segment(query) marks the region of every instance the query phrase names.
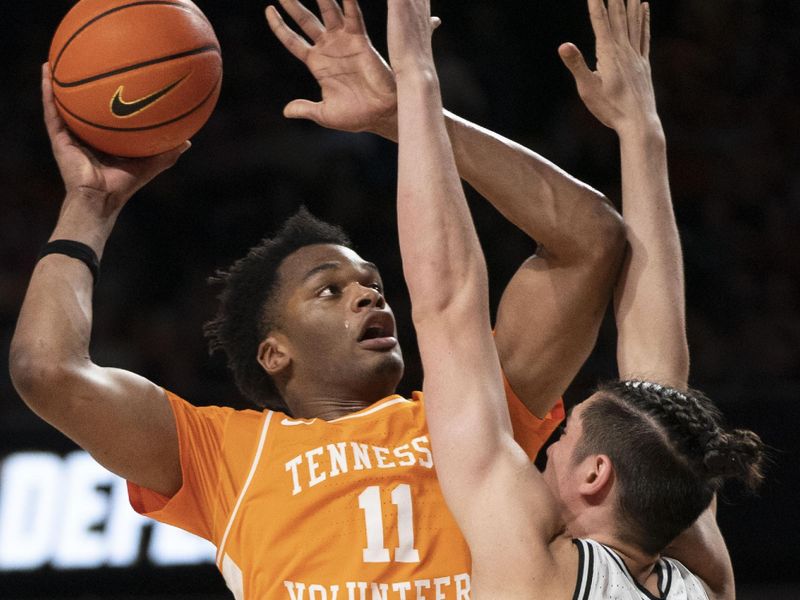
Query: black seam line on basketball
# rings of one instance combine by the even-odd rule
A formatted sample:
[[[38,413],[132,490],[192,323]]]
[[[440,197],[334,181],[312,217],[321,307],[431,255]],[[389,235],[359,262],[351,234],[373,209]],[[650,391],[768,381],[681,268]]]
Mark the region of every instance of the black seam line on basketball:
[[[126,67],[121,68],[73,82],[64,83],[54,77],[53,81],[58,87],[65,88],[75,87],[113,76],[132,71],[145,67],[175,60],[189,56],[206,53],[213,51],[219,53],[219,49],[215,46],[205,46],[191,50],[150,60]]]
[[[88,27],[99,20],[109,15],[128,8],[147,5],[160,5],[173,6],[196,15],[197,11],[190,7],[180,3],[172,1],[158,0],[145,0],[140,2],[135,2],[111,9],[94,17],[88,21],[71,35],[69,39],[63,45],[53,64],[52,69],[54,75],[59,62],[63,54],[66,49],[78,35]]]
[[[122,132],[144,131],[154,129],[165,126],[178,121],[188,116],[203,106],[211,97],[219,87],[221,82],[221,77],[206,97],[197,105],[188,111],[176,117],[166,121],[148,126],[136,127],[118,127],[106,126],[95,123],[79,116],[71,111],[66,107],[56,98],[55,99],[58,105],[71,116],[77,120],[85,124],[98,129]]]
[[[190,75],[187,74],[163,88],[157,91],[135,101],[129,102],[125,102],[121,97],[124,85],[119,86],[110,103],[110,112],[115,116],[121,118],[128,118],[146,109],[171,92],[177,86]]]

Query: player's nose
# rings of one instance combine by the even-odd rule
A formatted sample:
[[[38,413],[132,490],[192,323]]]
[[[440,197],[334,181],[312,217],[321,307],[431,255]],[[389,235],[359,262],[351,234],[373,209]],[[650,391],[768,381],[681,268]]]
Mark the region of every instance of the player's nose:
[[[374,288],[370,287],[366,287],[359,284],[355,284],[355,290],[351,306],[355,313],[365,309],[374,308],[383,308],[385,305],[385,300],[382,294]]]

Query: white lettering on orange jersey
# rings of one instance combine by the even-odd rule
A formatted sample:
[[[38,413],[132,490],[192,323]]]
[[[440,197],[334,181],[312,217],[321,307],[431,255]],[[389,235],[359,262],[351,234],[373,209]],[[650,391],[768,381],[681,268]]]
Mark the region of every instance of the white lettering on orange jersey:
[[[291,474],[292,495],[297,495],[305,490],[316,486],[331,478],[335,478],[351,472],[380,469],[394,469],[400,467],[410,467],[418,465],[432,470],[434,463],[427,436],[419,436],[408,442],[391,449],[352,441],[348,442],[337,442],[317,447],[295,456],[285,463],[285,471]]]
[[[470,576],[467,572],[453,575],[428,579],[420,579],[388,583],[384,582],[349,581],[336,584],[325,584],[290,581],[283,582],[288,594],[287,600],[470,600]]]

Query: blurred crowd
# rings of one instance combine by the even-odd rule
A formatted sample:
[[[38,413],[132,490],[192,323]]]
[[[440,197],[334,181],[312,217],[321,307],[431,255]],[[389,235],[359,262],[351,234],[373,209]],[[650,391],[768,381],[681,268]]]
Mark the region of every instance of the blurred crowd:
[[[742,510],[759,523],[759,537],[792,535],[783,520],[790,520],[790,491],[798,489],[786,464],[797,444],[793,434],[796,399],[800,396],[800,160],[800,5],[762,0],[654,0],[652,65],[660,112],[667,132],[672,190],[685,253],[693,385],[710,393],[736,423],[757,430],[777,452],[763,501],[746,501]],[[369,134],[345,134],[282,118],[281,107],[293,97],[317,97],[312,77],[270,37],[259,2],[218,3],[196,0],[215,25],[222,45],[225,73],[219,107],[182,160],[131,201],[108,245],[95,298],[93,356],[98,363],[135,370],[198,404],[225,403],[244,406],[225,370],[224,357],[208,355],[201,327],[215,312],[215,292],[205,281],[217,269],[228,265],[304,203],[318,216],[346,227],[361,254],[381,265],[409,366],[401,391],[407,392],[421,385],[405,289],[402,283],[393,212],[396,152],[393,145]],[[555,51],[561,41],[575,41],[590,59],[592,39],[584,0],[468,0],[450,3],[433,1],[434,12],[444,19],[435,41],[446,105],[454,111],[525,144],[619,202],[619,163],[616,139],[584,109]],[[52,32],[71,2],[38,1],[10,5],[0,42],[7,60],[2,72],[0,170],[0,358],[0,453],[19,448],[68,447],[19,402],[6,372],[8,346],[31,268],[55,221],[63,190],[41,121],[38,78]],[[490,267],[495,302],[506,280],[535,246],[472,193],[471,201]],[[733,521],[727,528],[738,570],[751,578],[768,579],[785,546],[747,547],[754,534]],[[595,379],[614,376],[613,327],[605,327],[598,348],[567,397],[571,401],[582,396]],[[377,48],[385,48],[382,2],[364,0],[364,10]],[[773,563],[761,569],[752,564],[766,551]]]

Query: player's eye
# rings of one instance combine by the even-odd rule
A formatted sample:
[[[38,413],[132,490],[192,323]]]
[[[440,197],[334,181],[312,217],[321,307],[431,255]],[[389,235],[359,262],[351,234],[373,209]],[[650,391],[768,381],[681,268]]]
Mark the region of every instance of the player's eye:
[[[329,284],[320,289],[317,296],[324,297],[329,297],[338,295],[341,291],[340,287],[336,284]]]
[[[380,283],[376,282],[371,284],[367,287],[369,287],[376,290],[379,294],[383,295],[383,287]]]

